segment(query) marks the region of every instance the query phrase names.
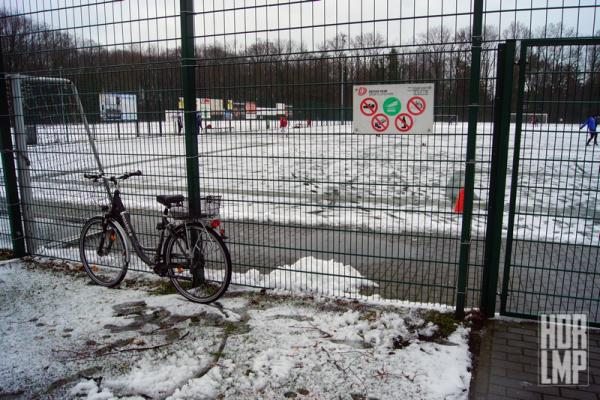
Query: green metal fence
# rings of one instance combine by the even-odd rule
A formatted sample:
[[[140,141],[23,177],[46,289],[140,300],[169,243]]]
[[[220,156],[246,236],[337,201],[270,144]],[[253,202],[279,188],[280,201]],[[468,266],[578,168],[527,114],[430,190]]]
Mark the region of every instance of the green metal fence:
[[[521,43],[511,196],[502,296],[501,312],[508,315],[533,317],[545,311],[586,312],[595,325],[600,323],[598,290],[600,286],[600,273],[598,267],[600,224],[600,178],[598,141],[581,129],[581,122],[591,117],[598,119],[600,104],[600,67],[599,63],[600,39],[566,39],[526,40]],[[552,114],[554,122],[539,124],[537,115]]]
[[[92,2],[62,7],[42,2],[8,4],[0,14],[0,37],[11,106],[1,112],[11,120],[16,139],[22,139],[18,169],[22,194],[21,201],[30,253],[78,261],[76,243],[81,223],[95,212],[93,200],[104,195],[82,179],[82,173],[103,168],[108,174],[140,169],[145,177],[128,181],[122,192],[146,246],[155,240],[154,224],[159,211],[153,196],[164,193],[185,193],[192,199],[208,194],[221,194],[224,199],[222,214],[235,267],[234,282],[244,285],[314,291],[356,297],[395,299],[456,306],[459,316],[465,307],[479,307],[484,267],[494,277],[501,259],[490,263],[485,243],[492,162],[498,43],[508,39],[561,36],[590,36],[598,29],[595,4],[523,6],[491,1],[400,2],[367,0],[282,1],[250,0],[205,2],[140,0],[123,2]],[[434,133],[372,135],[352,132],[352,97],[355,84],[435,83]],[[464,192],[464,213],[454,212],[461,188]],[[489,246],[499,247],[504,234],[496,229],[497,238]],[[282,131],[278,121],[285,114],[290,125]],[[497,281],[485,278],[488,295]],[[11,186],[4,187],[8,196],[15,194]],[[22,112],[14,107],[16,99],[22,103]]]

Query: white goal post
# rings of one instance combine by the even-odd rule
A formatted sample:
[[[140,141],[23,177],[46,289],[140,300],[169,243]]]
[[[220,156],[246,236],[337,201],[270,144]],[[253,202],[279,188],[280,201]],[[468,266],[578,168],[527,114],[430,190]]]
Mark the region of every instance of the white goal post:
[[[523,113],[522,116],[522,122],[525,124],[530,124],[535,121],[535,122],[540,124],[544,124],[548,123],[548,113]],[[516,118],[517,114],[515,113],[511,113],[511,123],[516,123]]]
[[[83,125],[82,134],[87,140],[92,151],[92,155],[99,172],[104,173],[104,169],[76,86],[72,81],[64,78],[31,76],[19,74],[6,74],[11,84],[13,114],[15,123],[14,130],[16,159],[21,197],[27,250],[33,255],[36,250],[36,230],[33,211],[31,207],[34,203],[30,170],[31,158],[28,153],[28,145],[36,145],[38,133],[35,124],[40,123],[54,128],[49,130],[53,136],[66,132],[71,124]],[[104,188],[109,199],[111,195],[110,187],[104,181]],[[28,143],[32,133],[29,131],[33,131],[33,138],[32,143]]]

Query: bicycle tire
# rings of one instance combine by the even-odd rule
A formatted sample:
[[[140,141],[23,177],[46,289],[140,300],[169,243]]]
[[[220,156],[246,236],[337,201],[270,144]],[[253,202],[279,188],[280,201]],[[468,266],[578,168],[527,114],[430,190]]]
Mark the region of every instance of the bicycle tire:
[[[230,254],[223,240],[214,230],[199,223],[187,223],[170,235],[165,246],[164,259],[167,264],[167,275],[178,292],[187,299],[193,302],[205,304],[213,302],[220,298],[227,291],[231,278],[232,270]],[[198,261],[190,260],[189,254],[186,256],[189,247],[187,243],[187,229],[197,232],[198,238],[193,248],[200,248],[200,252],[191,256]],[[199,274],[198,269],[202,270],[202,277],[193,274]]]
[[[110,220],[105,230],[103,217],[98,216],[90,219],[84,224],[80,236],[79,244],[80,258],[85,271],[92,281],[99,285],[112,288],[117,286],[124,278],[128,269],[130,257],[129,249],[124,231],[120,225],[114,221]],[[116,260],[120,265],[114,265]]]

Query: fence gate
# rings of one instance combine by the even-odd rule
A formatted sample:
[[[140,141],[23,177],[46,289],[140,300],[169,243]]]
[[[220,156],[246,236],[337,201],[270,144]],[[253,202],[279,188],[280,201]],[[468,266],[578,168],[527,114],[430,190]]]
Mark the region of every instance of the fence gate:
[[[533,318],[542,312],[587,312],[593,325],[600,323],[600,274],[599,263],[600,206],[599,181],[600,146],[586,145],[589,135],[579,126],[591,115],[598,115],[600,108],[600,66],[598,60],[600,39],[562,39],[526,40],[521,42],[517,101],[514,130],[514,151],[505,262],[501,298],[501,314]]]

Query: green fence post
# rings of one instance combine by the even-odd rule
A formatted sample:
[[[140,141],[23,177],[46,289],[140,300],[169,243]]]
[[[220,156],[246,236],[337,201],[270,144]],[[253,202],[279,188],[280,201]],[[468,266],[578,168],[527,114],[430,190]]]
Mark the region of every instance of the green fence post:
[[[21,257],[25,255],[25,244],[17,181],[13,152],[12,136],[10,126],[10,116],[8,108],[7,90],[6,83],[7,76],[3,70],[4,62],[2,50],[0,47],[0,67],[2,70],[0,74],[0,142],[6,199],[7,210],[13,246],[13,252],[16,257]]]
[[[508,229],[507,233],[503,276],[500,314],[504,314],[506,310],[512,253],[512,247],[514,224],[518,183],[522,127],[523,119],[523,111],[525,92],[525,86],[527,59],[527,41],[521,41],[521,46],[519,62],[519,78],[516,109],[515,132],[513,156],[513,161],[508,221]]]
[[[464,318],[464,311],[466,296],[471,235],[471,228],[473,207],[477,126],[478,120],[480,93],[480,88],[483,11],[483,0],[475,0],[474,4],[472,38],[469,104],[469,114],[464,186],[464,207],[459,260],[459,271],[457,287],[456,307],[455,316],[459,319]]]
[[[514,72],[515,52],[515,41],[512,40],[498,46],[497,76],[496,85],[493,138],[489,193],[488,198],[488,213],[486,229],[486,242],[481,287],[480,309],[487,318],[495,315],[498,278],[502,237],[502,230],[506,181],[510,127],[510,118]]]
[[[180,0],[181,26],[181,49],[182,65],[181,69],[184,103],[184,116],[186,159],[188,200],[189,204],[189,212],[192,217],[200,217],[200,212],[199,163],[198,156],[198,151],[196,115],[196,88],[195,71],[196,63],[194,57],[194,9],[193,0]]]

